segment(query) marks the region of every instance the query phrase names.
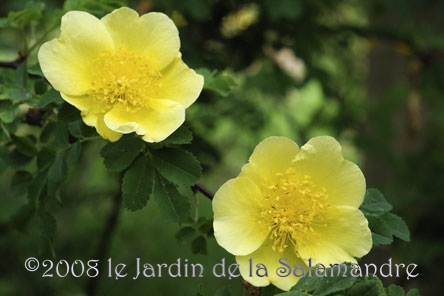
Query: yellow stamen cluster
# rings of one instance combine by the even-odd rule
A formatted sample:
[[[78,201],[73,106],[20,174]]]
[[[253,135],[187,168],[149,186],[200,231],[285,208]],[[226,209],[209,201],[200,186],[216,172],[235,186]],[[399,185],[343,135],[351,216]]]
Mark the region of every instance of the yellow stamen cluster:
[[[144,57],[142,57],[123,46],[114,51],[103,53],[91,62],[91,67],[93,74],[93,80],[89,94],[98,102],[104,103],[109,111],[115,104],[121,104],[127,112],[136,112],[143,108],[149,108],[149,97],[157,92],[160,86],[161,73],[157,69],[154,62]]]
[[[302,177],[298,176],[290,170],[283,174],[277,174],[276,178],[270,186],[269,182],[263,188],[265,200],[260,203],[261,209],[261,217],[267,221],[270,232],[270,239],[274,241],[271,249],[281,253],[291,245],[296,252],[298,243],[311,238],[315,238],[320,235],[315,231],[321,227],[326,227],[325,209],[328,207],[326,189],[317,187],[313,182],[310,177],[306,175]]]

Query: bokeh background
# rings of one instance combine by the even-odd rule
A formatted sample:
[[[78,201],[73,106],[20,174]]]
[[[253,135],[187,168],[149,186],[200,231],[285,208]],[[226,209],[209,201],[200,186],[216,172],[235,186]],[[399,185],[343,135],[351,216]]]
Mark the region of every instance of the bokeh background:
[[[257,143],[267,136],[280,135],[289,137],[302,146],[312,136],[329,135],[336,137],[343,146],[345,158],[358,163],[366,176],[368,188],[377,187],[394,206],[393,212],[404,218],[411,232],[411,242],[396,241],[391,246],[374,248],[364,261],[382,264],[392,258],[394,263],[418,263],[418,277],[407,280],[405,276],[384,279],[384,284],[395,283],[408,289],[417,287],[422,295],[438,295],[443,289],[444,241],[443,237],[444,177],[444,3],[436,0],[375,0],[371,1],[343,0],[271,0],[249,1],[193,0],[143,0],[137,1],[103,0],[44,1],[46,18],[63,8],[87,10],[100,16],[116,7],[127,5],[141,12],[161,11],[173,18],[180,30],[183,59],[193,68],[216,69],[222,78],[215,82],[226,86],[226,92],[205,90],[197,101],[187,112],[187,124],[194,133],[194,140],[188,147],[202,163],[203,175],[200,182],[214,192],[226,180],[236,176]],[[137,213],[115,208],[114,197],[119,187],[114,176],[106,171],[99,153],[105,141],[85,144],[80,161],[69,169],[68,180],[63,184],[60,202],[52,207],[57,223],[52,251],[56,259],[69,261],[95,259],[100,255],[104,261],[111,257],[113,264],[125,263],[133,273],[136,257],[144,263],[174,263],[179,258],[190,263],[200,263],[205,267],[204,277],[172,278],[168,276],[132,279],[132,275],[117,280],[104,272],[100,278],[92,281],[86,277],[42,278],[42,269],[34,273],[26,271],[23,265],[26,258],[48,256],[47,246],[42,245],[40,225],[31,222],[21,229],[10,220],[26,199],[25,195],[9,194],[12,170],[2,168],[0,178],[0,295],[124,295],[213,295],[215,291],[229,285],[234,295],[246,295],[239,279],[217,278],[212,273],[211,268],[225,258],[227,266],[234,262],[232,256],[219,247],[211,236],[204,237],[203,245],[191,247],[191,241],[182,235],[178,241],[175,236],[181,227],[162,216],[153,202]],[[12,61],[23,47],[23,32],[0,26],[0,61]],[[6,17],[10,11],[24,9],[27,0],[1,0],[0,17]],[[212,219],[211,202],[199,194],[197,214]],[[115,215],[114,226],[107,230],[111,213]],[[36,63],[35,52],[31,52],[28,63]]]

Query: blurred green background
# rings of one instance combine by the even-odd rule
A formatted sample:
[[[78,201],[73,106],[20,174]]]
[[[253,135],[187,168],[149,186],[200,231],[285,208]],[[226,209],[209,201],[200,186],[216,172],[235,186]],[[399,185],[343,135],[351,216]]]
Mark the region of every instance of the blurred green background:
[[[332,135],[343,144],[345,158],[359,163],[367,179],[367,187],[377,187],[394,206],[394,212],[404,218],[411,231],[411,243],[397,241],[389,247],[375,247],[364,261],[382,264],[392,258],[393,262],[418,264],[419,277],[407,280],[405,276],[383,279],[385,284],[395,283],[407,289],[417,287],[422,295],[438,295],[444,288],[443,278],[444,248],[442,212],[444,201],[444,3],[434,0],[376,0],[368,2],[353,0],[282,0],[278,1],[158,0],[123,1],[115,0],[44,1],[44,22],[60,17],[60,8],[88,10],[100,17],[108,11],[125,4],[143,13],[150,11],[161,11],[173,18],[180,30],[183,58],[190,67],[216,69],[223,75],[213,82],[227,88],[227,92],[204,91],[196,103],[187,110],[187,124],[194,133],[194,140],[188,147],[203,164],[203,175],[200,182],[214,192],[226,180],[236,176],[257,143],[267,136],[280,135],[290,137],[300,145],[315,135]],[[124,263],[133,271],[136,257],[144,263],[174,263],[180,258],[190,263],[200,263],[205,267],[204,277],[172,278],[167,276],[132,280],[130,276],[116,280],[103,273],[99,280],[91,284],[86,277],[42,278],[42,267],[35,273],[26,271],[23,264],[27,257],[43,258],[40,226],[32,221],[23,229],[17,229],[10,222],[13,215],[26,200],[26,196],[13,197],[8,193],[13,170],[3,169],[0,178],[0,295],[85,295],[92,284],[97,295],[159,295],[211,295],[217,290],[229,284],[234,295],[246,295],[239,279],[217,278],[212,273],[211,268],[225,257],[227,265],[235,262],[233,258],[215,243],[214,238],[206,238],[208,255],[192,253],[189,240],[176,241],[175,235],[181,227],[162,216],[153,202],[139,212],[129,212],[119,208],[117,220],[105,248],[101,249],[100,242],[110,214],[113,210],[113,197],[118,189],[115,177],[106,171],[99,153],[105,141],[84,144],[80,162],[69,168],[68,180],[63,184],[60,203],[52,207],[57,223],[53,249],[57,260],[65,259],[69,262],[94,260],[98,250],[104,250],[104,261],[112,257],[113,264]],[[13,61],[24,46],[23,38],[36,41],[41,35],[38,24],[25,32],[0,26],[0,61]],[[10,11],[24,9],[26,0],[3,0],[0,4],[0,17],[6,17]],[[211,202],[199,194],[198,214],[211,219]],[[35,50],[29,56],[28,64],[36,63]],[[237,83],[231,93],[229,78],[224,79],[225,74]],[[2,68],[3,76],[13,70]]]

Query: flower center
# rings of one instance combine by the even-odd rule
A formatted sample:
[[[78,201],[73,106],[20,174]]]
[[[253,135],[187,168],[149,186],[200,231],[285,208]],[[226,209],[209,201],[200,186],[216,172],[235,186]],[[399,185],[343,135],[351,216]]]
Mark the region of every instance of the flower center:
[[[144,57],[138,55],[134,52],[129,50],[123,46],[114,51],[108,51],[101,54],[91,62],[91,68],[93,72],[93,77],[89,94],[96,102],[104,104],[108,112],[115,104],[121,104],[127,112],[136,112],[143,108],[149,107],[149,98],[157,92],[160,86],[160,79],[162,75],[158,70],[154,62]]]
[[[319,188],[313,182],[309,176],[298,177],[290,170],[283,174],[278,174],[274,183],[263,188],[265,199],[261,204],[261,216],[267,221],[270,232],[270,238],[273,242],[272,250],[282,253],[290,244],[297,252],[297,244],[303,241],[318,237],[320,235],[315,231],[321,227],[325,227],[327,220],[325,216],[325,211],[328,206],[326,192],[325,188]]]

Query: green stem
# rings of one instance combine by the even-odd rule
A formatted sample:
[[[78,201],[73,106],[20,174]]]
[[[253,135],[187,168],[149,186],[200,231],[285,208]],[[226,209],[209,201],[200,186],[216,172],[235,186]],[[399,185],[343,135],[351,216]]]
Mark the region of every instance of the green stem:
[[[91,137],[83,137],[79,139],[79,142],[83,143],[84,142],[98,140],[103,138],[100,136],[93,136]]]
[[[0,61],[0,68],[6,68],[15,69],[19,67],[27,58],[29,54],[47,38],[47,36],[59,26],[58,22],[57,24],[52,27],[41,36],[33,45],[28,48],[26,38],[24,38],[25,48],[24,52],[23,53],[19,53],[19,55],[15,60],[11,61]],[[38,75],[33,75],[31,76],[36,76],[41,77]]]
[[[37,40],[33,45],[26,49],[24,53],[23,52],[23,56],[27,57],[29,54],[31,52],[45,40],[50,33],[56,29],[59,25],[59,23],[57,23],[57,24],[53,26],[47,31],[38,39]]]
[[[194,221],[197,222],[199,217],[199,199],[196,192],[194,192],[194,198],[195,206]]]

